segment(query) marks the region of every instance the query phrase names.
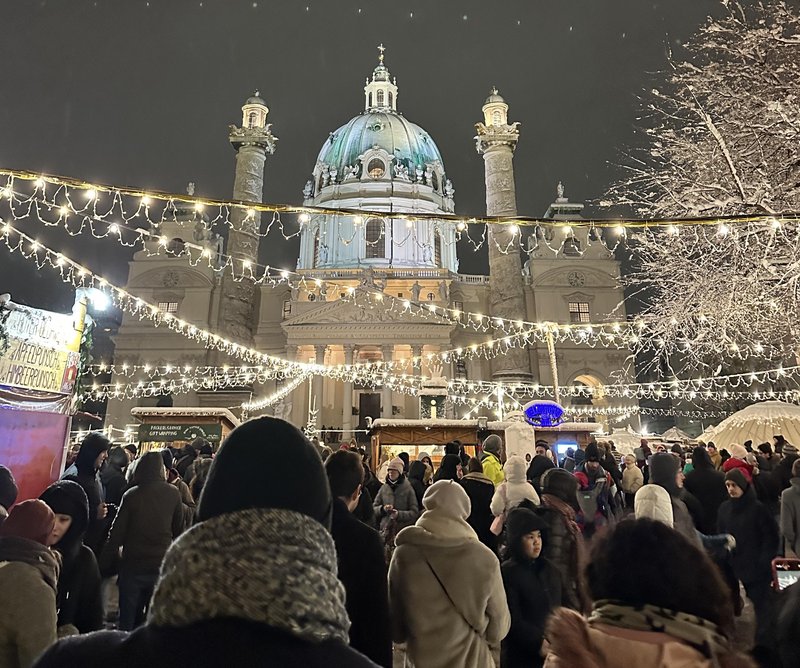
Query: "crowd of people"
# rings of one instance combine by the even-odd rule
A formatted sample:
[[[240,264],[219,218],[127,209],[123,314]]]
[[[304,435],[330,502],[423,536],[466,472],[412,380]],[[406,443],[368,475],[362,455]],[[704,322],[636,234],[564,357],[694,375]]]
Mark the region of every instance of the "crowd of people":
[[[493,667],[603,668],[621,665],[701,667],[800,666],[800,583],[775,591],[771,564],[776,556],[796,558],[800,547],[800,462],[796,448],[781,438],[753,449],[751,442],[718,451],[714,444],[650,448],[646,442],[622,459],[611,441],[592,441],[560,458],[546,441],[537,441],[530,455],[507,455],[501,436],[489,435],[471,458],[459,441],[448,443],[437,467],[428,453],[390,457],[373,473],[367,454],[354,442],[333,452],[282,420],[263,416],[236,427],[217,452],[201,438],[180,450],[138,452],[134,446],[115,446],[99,433],[88,434],[62,478],[33,499],[18,502],[13,472],[0,466],[0,588],[7,613],[0,620],[0,665],[10,667],[272,665],[393,667],[393,648],[402,647],[405,664],[416,668]],[[755,612],[755,637],[744,652],[734,622],[743,609],[742,589]],[[114,585],[120,594],[117,619],[109,606]]]

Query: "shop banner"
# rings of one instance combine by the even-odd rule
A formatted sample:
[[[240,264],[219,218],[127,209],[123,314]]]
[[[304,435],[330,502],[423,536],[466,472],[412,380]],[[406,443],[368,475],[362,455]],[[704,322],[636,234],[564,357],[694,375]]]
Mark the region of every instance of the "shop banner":
[[[213,445],[219,444],[222,437],[222,424],[180,424],[158,423],[156,424],[140,424],[138,434],[140,442],[166,442],[183,441],[190,442],[199,437],[205,438]]]
[[[72,392],[76,381],[80,358],[79,348],[83,326],[82,313],[72,314],[62,314],[15,305],[5,324],[9,346],[0,358],[0,385],[51,393],[68,394]]]
[[[43,412],[0,408],[0,463],[10,469],[16,480],[19,490],[18,501],[39,497],[42,491],[59,477],[65,454],[65,448],[70,426],[70,416]]]

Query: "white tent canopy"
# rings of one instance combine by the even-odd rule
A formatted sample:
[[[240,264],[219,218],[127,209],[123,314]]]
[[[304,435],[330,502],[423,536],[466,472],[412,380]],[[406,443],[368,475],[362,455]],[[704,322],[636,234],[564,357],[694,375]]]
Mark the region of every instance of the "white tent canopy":
[[[623,454],[633,454],[634,449],[640,446],[642,436],[635,432],[629,425],[622,429],[614,429],[610,435],[601,437],[597,437],[603,440],[609,440],[613,441],[617,450]]]
[[[687,434],[687,433],[676,427],[672,427],[666,431],[661,435],[662,440],[670,442],[683,442],[687,441],[692,440],[692,437]]]
[[[754,447],[763,442],[771,442],[774,435],[782,434],[791,444],[800,443],[800,406],[777,401],[766,401],[749,406],[728,417],[715,427],[707,429],[700,438],[706,443],[713,441],[718,449],[725,448],[733,444],[742,444],[747,440],[752,440]]]

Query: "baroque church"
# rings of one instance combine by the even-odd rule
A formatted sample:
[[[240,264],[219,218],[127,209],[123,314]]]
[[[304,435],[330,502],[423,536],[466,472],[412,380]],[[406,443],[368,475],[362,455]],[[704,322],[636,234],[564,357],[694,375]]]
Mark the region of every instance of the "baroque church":
[[[441,370],[428,365],[428,355],[482,343],[491,336],[436,319],[364,308],[329,290],[315,289],[313,279],[332,282],[338,289],[362,285],[396,297],[470,312],[537,322],[574,323],[606,321],[623,301],[618,263],[604,243],[592,243],[587,229],[564,227],[563,221],[581,217],[583,205],[567,200],[561,183],[544,217],[563,223],[552,233],[569,235],[563,243],[540,243],[533,233],[527,240],[525,253],[500,253],[507,230],[489,230],[489,275],[460,274],[456,245],[459,223],[435,215],[455,213],[455,188],[434,138],[399,112],[398,85],[386,66],[382,47],[378,64],[364,86],[363,110],[326,137],[303,193],[303,205],[328,210],[302,219],[297,271],[310,279],[301,287],[254,285],[200,264],[192,265],[179,252],[159,253],[155,239],[130,262],[127,290],[193,324],[283,359],[337,365],[417,358],[416,372],[450,379],[516,381],[552,384],[552,362],[556,361],[560,384],[599,386],[613,381],[611,374],[621,368],[628,352],[565,342],[550,351],[540,343],[493,358],[450,359]],[[276,414],[300,425],[333,426],[347,440],[347,431],[365,427],[368,418],[420,418],[419,398],[384,387],[371,387],[315,375],[301,383],[279,402],[249,414]],[[495,89],[483,104],[483,120],[477,124],[476,146],[485,161],[488,215],[516,216],[515,183],[526,178],[513,173],[513,152],[520,135],[516,123],[508,123],[508,105]],[[194,341],[126,315],[115,339],[117,365],[238,365]],[[265,102],[257,93],[242,106],[242,126],[230,126],[229,140],[236,153],[233,200],[263,201],[265,168],[276,147]],[[191,239],[238,261],[258,263],[260,217],[234,210],[227,240],[212,233],[189,206],[159,225],[158,236],[176,241]],[[241,404],[273,394],[289,381],[271,381],[251,387],[175,394],[175,407],[226,407],[241,415]],[[156,405],[157,397],[109,401],[106,423],[120,429],[132,423],[131,408]],[[580,405],[583,411],[622,405],[622,400],[599,396],[592,400],[564,397],[561,403]],[[471,406],[448,403],[445,417],[462,418]],[[380,217],[352,215],[357,210],[386,213]],[[421,221],[401,214],[427,214]],[[483,407],[477,414],[495,416]]]

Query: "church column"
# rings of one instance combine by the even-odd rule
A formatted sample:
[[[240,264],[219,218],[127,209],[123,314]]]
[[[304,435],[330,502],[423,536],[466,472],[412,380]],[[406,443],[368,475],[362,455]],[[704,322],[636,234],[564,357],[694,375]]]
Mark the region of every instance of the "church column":
[[[349,441],[352,435],[348,431],[352,429],[353,389],[353,382],[347,379],[343,384],[343,398],[342,421],[342,441]],[[353,363],[355,346],[351,344],[343,344],[344,356],[344,362],[345,366],[351,366]]]
[[[317,409],[315,427],[319,428],[321,424],[321,414],[323,406],[323,383],[324,377],[318,374],[313,376],[312,387],[312,405]],[[314,345],[315,357],[315,363],[320,366],[324,365],[324,361],[326,345]]]
[[[411,344],[411,354],[412,358],[419,358],[419,368],[412,368],[412,375],[422,375],[422,358],[423,344]]]
[[[267,153],[274,153],[276,140],[267,123],[268,108],[257,92],[242,106],[243,116],[242,127],[231,126],[229,140],[237,153],[233,194],[233,200],[251,202],[261,202],[263,198],[264,170]],[[231,272],[226,270],[223,276],[221,285],[222,301],[218,329],[234,340],[248,344],[252,342],[257,323],[254,322],[259,292],[254,282],[250,280],[235,280]],[[251,213],[236,206],[230,213],[230,226],[225,253],[231,257],[233,273],[239,277],[249,275],[250,267],[255,267],[258,261],[259,236],[261,213]]]
[[[392,412],[393,394],[391,389],[384,383],[381,394],[381,417],[388,418],[392,418]],[[383,345],[381,347],[384,364],[390,364],[393,360],[394,345]]]
[[[519,138],[517,123],[509,124],[507,117],[508,106],[494,88],[483,108],[485,123],[476,124],[477,133],[476,140],[478,152],[483,155],[485,166],[487,216],[515,217],[517,213],[513,164],[513,153]],[[526,313],[520,257],[518,250],[518,235],[512,234],[509,225],[493,224],[488,226],[488,241],[490,274],[489,285],[491,315],[512,320],[526,319]],[[492,378],[497,381],[528,381],[532,379],[528,349],[513,348],[494,360]]]

